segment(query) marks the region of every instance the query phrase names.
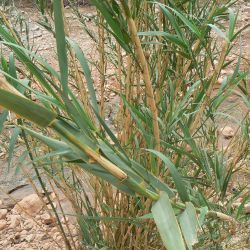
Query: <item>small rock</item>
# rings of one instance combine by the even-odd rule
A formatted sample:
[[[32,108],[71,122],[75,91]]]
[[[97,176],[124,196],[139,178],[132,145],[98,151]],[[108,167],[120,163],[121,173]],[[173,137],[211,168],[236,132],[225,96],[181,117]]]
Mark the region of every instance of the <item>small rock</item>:
[[[20,233],[20,235],[24,236],[25,235],[29,232],[26,230],[22,230]]]
[[[31,230],[34,226],[34,225],[33,221],[29,220],[24,223],[24,228],[27,230]]]
[[[63,223],[63,224],[68,222],[69,220],[69,219],[66,215],[66,217],[61,219],[61,223]]]
[[[35,218],[36,220],[40,220],[41,218],[41,216],[40,215],[36,215]]]
[[[226,70],[222,69],[221,72],[221,74],[226,74],[228,72]]]
[[[15,205],[14,210],[19,212],[23,212],[24,211],[30,215],[34,215],[40,212],[43,207],[43,203],[37,194],[32,194],[26,197]]]
[[[36,237],[38,241],[42,241],[48,239],[49,238],[47,234],[45,233],[40,233],[42,234],[38,234]]]
[[[57,232],[58,232],[58,228],[56,227],[54,227],[51,229],[51,233],[54,234]]]
[[[235,133],[233,129],[231,127],[227,126],[225,127],[220,130],[225,139],[229,139],[233,137]]]
[[[232,55],[228,57],[227,60],[230,61],[234,60],[236,58]]]
[[[46,225],[50,225],[54,223],[55,223],[56,219],[53,217],[52,217],[48,214],[45,214],[41,215],[41,218],[44,224]]]
[[[227,74],[232,75],[234,72],[235,71],[231,69],[229,70],[228,70]]]
[[[248,204],[247,204],[244,206],[245,210],[246,215],[247,214],[250,214],[250,203]]]
[[[45,213],[40,216],[41,220],[47,219],[51,217],[50,216],[48,213]]]
[[[14,244],[19,244],[21,241],[21,236],[18,232],[16,235],[15,233],[14,239],[13,237],[12,241]]]
[[[30,234],[26,236],[25,240],[30,243],[31,242],[34,240],[35,236],[34,234]]]
[[[9,245],[9,241],[8,240],[4,240],[3,242],[2,240],[2,245],[3,247],[7,247]]]
[[[22,228],[21,227],[17,227],[13,230],[15,230],[15,232],[19,232],[19,234],[22,230]]]
[[[50,210],[52,210],[52,206],[49,204],[48,206],[47,204],[47,208]],[[53,203],[54,208],[58,207],[57,206],[55,202],[53,202]]]
[[[51,217],[49,218],[44,220],[43,223],[46,225],[51,225],[55,223],[56,221],[57,220],[53,217]]]
[[[57,232],[55,234],[54,232],[53,238],[55,239],[61,235],[59,234],[61,233]]]
[[[0,209],[0,220],[3,219],[5,219],[8,211],[6,210],[8,209]]]
[[[0,231],[6,228],[7,224],[8,223],[4,220],[0,220]]]
[[[53,192],[51,195],[51,199],[54,200],[56,199],[56,194]]]
[[[221,77],[217,80],[218,84],[222,84],[222,83],[224,79],[225,78]]]
[[[14,238],[17,240],[18,240],[22,237],[21,236],[18,232],[17,235],[16,233]]]
[[[78,236],[78,231],[75,227],[72,231],[73,238],[74,236]]]
[[[9,219],[10,219],[10,228],[14,228],[13,229],[17,227],[18,225],[19,227],[20,221],[20,216],[18,215],[11,215]]]
[[[75,244],[76,245],[76,249],[82,249],[82,247],[79,242],[78,240]]]
[[[51,245],[51,244],[52,243],[48,242],[43,245],[43,249],[46,250],[50,249]]]
[[[56,241],[60,242],[61,240],[62,242],[63,238],[60,234],[60,236],[56,237]]]
[[[94,16],[92,13],[91,13],[86,13],[86,17],[90,19],[95,17]]]
[[[32,31],[36,31],[40,29],[40,27],[39,26],[35,26],[30,30]]]

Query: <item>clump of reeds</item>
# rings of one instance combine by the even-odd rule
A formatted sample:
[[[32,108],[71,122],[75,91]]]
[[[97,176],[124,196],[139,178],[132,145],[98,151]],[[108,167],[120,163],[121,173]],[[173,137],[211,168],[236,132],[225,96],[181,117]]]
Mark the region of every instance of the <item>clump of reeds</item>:
[[[83,247],[105,247],[117,249],[156,248],[180,249],[191,248],[196,244],[206,246],[218,244],[235,232],[239,219],[244,220],[244,216],[240,217],[242,207],[249,198],[245,193],[242,206],[233,210],[230,206],[243,190],[228,198],[227,193],[229,183],[238,163],[248,157],[249,136],[245,131],[250,128],[247,118],[239,124],[239,136],[238,153],[229,159],[229,151],[218,148],[218,126],[215,121],[219,115],[219,107],[232,92],[238,91],[248,106],[247,89],[243,83],[249,73],[240,71],[240,57],[233,73],[224,80],[217,93],[213,93],[222,69],[231,65],[226,60],[240,31],[236,31],[237,15],[230,10],[231,2],[205,1],[172,2],[168,1],[90,1],[97,7],[97,14],[94,20],[99,28],[96,34],[86,25],[86,19],[71,0],[71,6],[98,49],[99,57],[98,63],[91,62],[99,73],[100,79],[92,79],[89,63],[81,48],[69,36],[63,6],[61,0],[54,0],[52,17],[46,11],[47,1],[39,0],[38,5],[43,15],[42,24],[56,36],[59,72],[52,68],[43,58],[27,49],[5,18],[1,19],[0,35],[3,44],[11,49],[17,59],[26,69],[22,71],[29,83],[18,78],[18,69],[12,60],[3,59],[2,72],[7,80],[1,80],[0,105],[18,114],[17,124],[21,135],[25,140],[30,159],[38,177],[43,173],[63,191],[73,205],[81,234]],[[105,102],[108,68],[112,71],[118,86],[114,91],[120,98],[115,131],[109,128],[105,113]],[[95,88],[99,82],[101,101],[97,100]],[[32,148],[34,141],[39,141],[37,146],[43,148],[42,153]],[[229,27],[223,27],[224,19],[228,20]],[[85,186],[84,182],[89,182],[91,188]],[[76,88],[81,95],[74,93]],[[88,189],[94,191],[90,195]]]

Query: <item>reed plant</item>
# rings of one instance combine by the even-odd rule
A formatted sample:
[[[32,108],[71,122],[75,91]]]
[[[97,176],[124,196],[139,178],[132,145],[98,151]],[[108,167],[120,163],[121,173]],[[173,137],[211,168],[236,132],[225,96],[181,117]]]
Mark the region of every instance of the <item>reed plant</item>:
[[[11,51],[7,59],[2,53],[0,87],[0,105],[6,109],[0,118],[1,124],[7,119],[10,110],[16,114],[14,138],[22,137],[27,149],[23,157],[27,157],[48,199],[48,185],[59,187],[73,205],[83,249],[165,249],[198,249],[220,247],[234,234],[240,223],[248,218],[243,212],[244,205],[249,199],[249,193],[243,186],[234,194],[228,195],[228,188],[234,172],[239,171],[239,164],[249,159],[249,111],[238,125],[238,133],[226,149],[218,146],[220,107],[232,93],[238,93],[249,110],[247,78],[249,72],[240,70],[241,56],[237,60],[235,70],[225,78],[215,92],[222,70],[230,66],[232,62],[227,60],[235,42],[246,27],[236,30],[237,16],[231,8],[236,1],[185,1],[107,0],[103,1],[91,0],[97,11],[93,17],[98,33],[89,27],[85,17],[77,6],[75,1],[69,1],[72,9],[96,47],[99,54],[97,61],[86,57],[81,47],[70,36],[62,0],[54,0],[52,6],[45,0],[37,0],[37,6],[41,13],[41,24],[55,36],[59,69],[55,69],[43,58],[24,43],[6,16],[1,12],[0,43]],[[105,110],[109,87],[119,96],[118,109],[113,118],[111,128]],[[77,248],[66,234],[60,226],[68,249]],[[242,195],[244,199],[239,207],[232,207],[233,202]],[[112,73],[117,86],[110,86],[108,71]],[[93,79],[91,69],[99,74],[99,79]],[[60,225],[59,211],[54,210]],[[12,139],[11,149],[16,140]]]

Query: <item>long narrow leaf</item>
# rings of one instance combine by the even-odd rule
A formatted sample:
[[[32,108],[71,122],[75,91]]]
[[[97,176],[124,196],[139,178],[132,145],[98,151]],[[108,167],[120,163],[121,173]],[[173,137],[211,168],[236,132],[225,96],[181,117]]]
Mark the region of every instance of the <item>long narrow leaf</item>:
[[[2,131],[4,126],[4,123],[7,119],[9,112],[7,110],[3,110],[2,114],[1,112],[0,115],[0,135]]]
[[[156,224],[161,236],[163,242],[165,247],[169,250],[185,250],[185,245],[184,241],[182,237],[181,231],[173,209],[170,202],[169,198],[166,193],[162,192],[160,196],[160,199],[153,205],[152,209],[152,213]]]
[[[167,168],[169,168],[170,172],[176,186],[176,188],[179,194],[182,201],[185,202],[189,201],[189,197],[188,195],[186,186],[180,175],[177,170],[173,163],[164,155],[162,153],[155,150],[149,149],[146,150],[156,155],[157,156],[166,164]]]
[[[55,32],[57,48],[57,52],[60,70],[61,76],[61,82],[64,93],[66,97],[68,93],[68,64],[67,51],[65,34],[64,23],[62,7],[62,1],[60,0],[54,0],[53,5],[54,3],[54,8],[55,28]]]
[[[25,98],[11,93],[5,90],[1,89],[0,90],[0,105],[11,111],[15,112],[15,113],[24,118],[36,123],[37,124],[42,127],[46,127],[55,119],[57,115],[56,114],[33,102]]]
[[[86,79],[88,89],[90,96],[90,100],[93,108],[99,115],[99,110],[96,96],[94,87],[94,83],[92,78],[91,76],[91,72],[89,68],[88,63],[86,59],[84,54],[78,44],[75,43],[75,42],[68,39],[70,46],[74,49],[76,56],[78,59],[80,63],[84,73],[84,75]]]
[[[198,243],[198,237],[197,233],[199,224],[196,214],[196,212],[195,208],[192,203],[188,202],[186,205],[186,207],[185,211],[181,214],[179,219],[181,228],[187,245],[189,250],[192,250],[194,244]]]
[[[21,133],[21,129],[19,127],[15,127],[13,131],[12,135],[10,139],[8,153],[8,170],[10,167],[12,162],[14,150],[16,143],[17,140],[20,133]]]

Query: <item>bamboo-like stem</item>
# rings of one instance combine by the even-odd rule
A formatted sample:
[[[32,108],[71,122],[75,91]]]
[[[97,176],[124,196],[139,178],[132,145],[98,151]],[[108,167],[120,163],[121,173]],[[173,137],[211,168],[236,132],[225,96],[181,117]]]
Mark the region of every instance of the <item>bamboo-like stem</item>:
[[[125,93],[126,99],[130,104],[131,94],[131,83],[132,65],[132,61],[131,56],[128,56],[127,65],[127,73],[125,81]],[[122,144],[125,145],[128,141],[130,134],[130,124],[131,118],[130,113],[128,107],[126,107],[125,110],[125,116],[124,123],[123,127],[124,127]]]
[[[128,24],[129,30],[131,35],[131,39],[135,47],[135,51],[137,55],[139,64],[140,64],[142,74],[144,82],[145,82],[146,88],[147,101],[152,114],[153,124],[153,131],[155,139],[155,144],[156,142],[155,149],[160,152],[160,134],[158,120],[158,112],[155,100],[153,86],[151,81],[149,69],[147,61],[145,56],[143,50],[140,40],[137,34],[137,29],[134,21],[130,13],[129,9],[125,0],[121,0],[121,2]]]
[[[160,92],[162,81],[163,75],[164,75],[162,71],[162,66],[164,65],[165,68],[165,64],[163,64],[163,60],[164,56],[163,55],[162,47],[159,43],[156,47],[158,58],[157,65],[158,75],[156,91],[156,104],[158,105],[160,101]],[[163,21],[164,17],[162,12],[160,12],[159,15],[158,22],[159,30],[162,31],[163,31]],[[161,44],[162,40],[162,37],[159,37],[159,41]]]
[[[60,134],[65,136],[68,140],[74,143],[77,147],[85,152],[91,158],[97,162],[110,173],[117,178],[122,181],[128,178],[127,174],[111,162],[109,161],[98,153],[96,152],[85,144],[81,142],[66,130],[59,120],[55,120],[50,124],[52,128]]]
[[[140,83],[141,77],[140,70],[137,66],[136,68],[135,77],[136,85],[135,96],[135,100],[138,102],[136,103],[140,103],[141,89]]]
[[[115,165],[110,161],[94,150],[87,145],[83,143],[71,133],[66,129],[63,122],[57,119],[54,119],[51,123],[50,125],[55,131],[73,144],[79,149],[84,152],[92,159],[101,165],[106,171],[112,175],[117,178],[126,185],[128,186],[136,192],[149,198],[153,200],[158,200],[159,196],[158,194],[147,189],[142,185],[126,174],[125,172]]]
[[[122,67],[123,61],[122,56],[121,47],[117,41],[116,45],[117,57],[118,64],[117,73],[117,79],[119,86],[119,91],[121,95],[123,92],[122,75]],[[118,114],[122,114],[123,112],[123,103],[121,98],[120,97],[119,104],[120,104],[119,107]],[[122,136],[122,132],[119,128],[118,133],[118,137],[120,140],[122,145],[123,144],[122,141],[123,134]]]
[[[99,22],[98,26],[99,44],[99,49],[98,47],[99,53],[99,63],[100,81],[101,90],[100,105],[100,113],[103,118],[104,118],[104,112],[105,86],[105,74],[106,70],[105,63],[105,46],[104,48],[105,38],[104,28],[103,26],[104,20],[103,16],[99,13],[98,14]]]

